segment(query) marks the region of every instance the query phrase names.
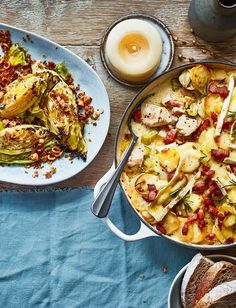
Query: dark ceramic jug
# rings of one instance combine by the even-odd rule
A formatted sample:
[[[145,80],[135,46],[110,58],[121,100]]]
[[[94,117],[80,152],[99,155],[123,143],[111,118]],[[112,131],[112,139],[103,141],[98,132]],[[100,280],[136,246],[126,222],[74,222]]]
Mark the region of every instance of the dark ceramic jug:
[[[207,41],[214,42],[218,42],[223,41],[231,37],[236,34],[236,0],[192,0],[189,9],[188,15],[190,24],[195,34]]]

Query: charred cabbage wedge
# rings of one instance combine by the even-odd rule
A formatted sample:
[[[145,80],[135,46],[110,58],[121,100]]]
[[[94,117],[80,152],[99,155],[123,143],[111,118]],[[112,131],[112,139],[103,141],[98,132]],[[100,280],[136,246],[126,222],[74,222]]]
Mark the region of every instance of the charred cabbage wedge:
[[[55,136],[46,128],[39,126],[27,124],[19,125],[13,127],[4,129],[0,131],[0,163],[9,164],[28,164],[33,162],[30,158],[32,152],[35,148],[39,140],[43,138],[45,142],[44,144],[44,148],[49,149],[53,147],[56,143]]]
[[[51,162],[61,157],[64,152],[68,152],[79,157],[86,159],[87,151],[87,146],[83,135],[84,131],[84,127],[90,120],[94,124],[101,114],[96,111],[96,117],[92,103],[92,98],[80,89],[79,85],[75,85],[73,78],[65,63],[55,63],[51,61],[35,61],[29,53],[20,44],[11,42],[10,31],[0,30],[0,41],[2,48],[2,53],[0,57],[0,164],[25,164],[36,163],[35,167],[39,166],[41,162]]]
[[[79,122],[78,117],[77,107],[74,94],[72,90],[68,86],[65,82],[61,81],[56,84],[56,85],[48,94],[43,107],[48,120],[48,126],[51,132],[52,132],[60,138],[63,144],[68,146],[70,150],[74,151],[78,151],[82,155],[86,153],[87,151],[86,143],[85,143],[82,132],[83,128],[82,124]]]
[[[39,104],[43,96],[47,89],[52,87],[54,83],[53,82],[53,75],[47,72],[45,73],[37,74],[35,75],[31,74],[27,75],[21,79],[17,79],[6,87],[6,93],[0,103],[0,118],[12,118],[23,115],[25,111],[34,105]]]

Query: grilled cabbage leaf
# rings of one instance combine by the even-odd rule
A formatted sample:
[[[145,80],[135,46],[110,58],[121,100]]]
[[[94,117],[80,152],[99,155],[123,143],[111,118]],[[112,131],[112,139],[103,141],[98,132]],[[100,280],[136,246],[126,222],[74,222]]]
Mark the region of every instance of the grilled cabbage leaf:
[[[25,59],[25,54],[20,48],[18,44],[13,44],[9,50],[7,56],[8,56],[9,64],[10,62],[11,66],[15,66],[19,65],[24,66],[28,65],[28,64]]]
[[[87,147],[82,134],[83,128],[83,124],[79,122],[78,118],[78,114],[75,96],[73,92],[65,82],[61,81],[60,80],[48,94],[44,105],[44,109],[48,119],[48,126],[51,132],[60,137],[61,140],[64,145],[68,146],[69,149],[73,151],[78,151],[80,155],[85,156],[87,151]]]
[[[0,163],[13,164],[28,164],[33,162],[30,158],[32,152],[40,139],[43,138],[44,140],[44,148],[49,149],[55,145],[56,143],[55,137],[47,128],[39,126],[27,124],[24,124],[13,127],[4,129],[0,131]]]
[[[52,76],[48,73],[41,73],[43,74],[36,75],[30,74],[26,76],[22,79],[18,79],[14,81],[6,87],[6,93],[3,98],[0,104],[0,118],[12,118],[21,115],[34,104],[39,103],[43,95],[47,89],[50,82],[52,82]]]

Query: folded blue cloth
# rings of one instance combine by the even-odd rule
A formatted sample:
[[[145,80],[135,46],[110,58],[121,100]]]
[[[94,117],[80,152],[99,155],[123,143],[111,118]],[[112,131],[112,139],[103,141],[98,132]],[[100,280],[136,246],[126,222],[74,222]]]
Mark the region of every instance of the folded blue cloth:
[[[151,238],[129,243],[122,241],[110,232],[101,221],[92,215],[89,208],[94,194],[91,189],[74,189],[72,190],[29,192],[0,192],[0,306],[8,308],[14,307],[44,307],[67,308],[80,307],[85,308],[105,307],[109,308],[144,307],[158,308],[167,307],[167,299],[169,288],[174,277],[177,273],[191,258],[196,252],[173,244],[166,240],[159,238]],[[138,227],[138,221],[118,189],[111,211],[112,220],[125,232],[134,233]],[[167,267],[167,272],[163,272],[163,267]]]

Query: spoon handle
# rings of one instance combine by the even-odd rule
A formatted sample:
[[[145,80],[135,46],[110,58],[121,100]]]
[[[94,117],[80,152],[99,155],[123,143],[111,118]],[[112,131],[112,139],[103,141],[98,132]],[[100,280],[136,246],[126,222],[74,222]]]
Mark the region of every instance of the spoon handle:
[[[96,216],[100,218],[103,218],[107,216],[111,205],[114,194],[120,178],[122,172],[126,164],[135,144],[137,140],[137,136],[133,136],[132,140],[123,156],[120,162],[120,163],[113,173],[108,181],[104,186],[92,204],[91,209],[92,213]]]

